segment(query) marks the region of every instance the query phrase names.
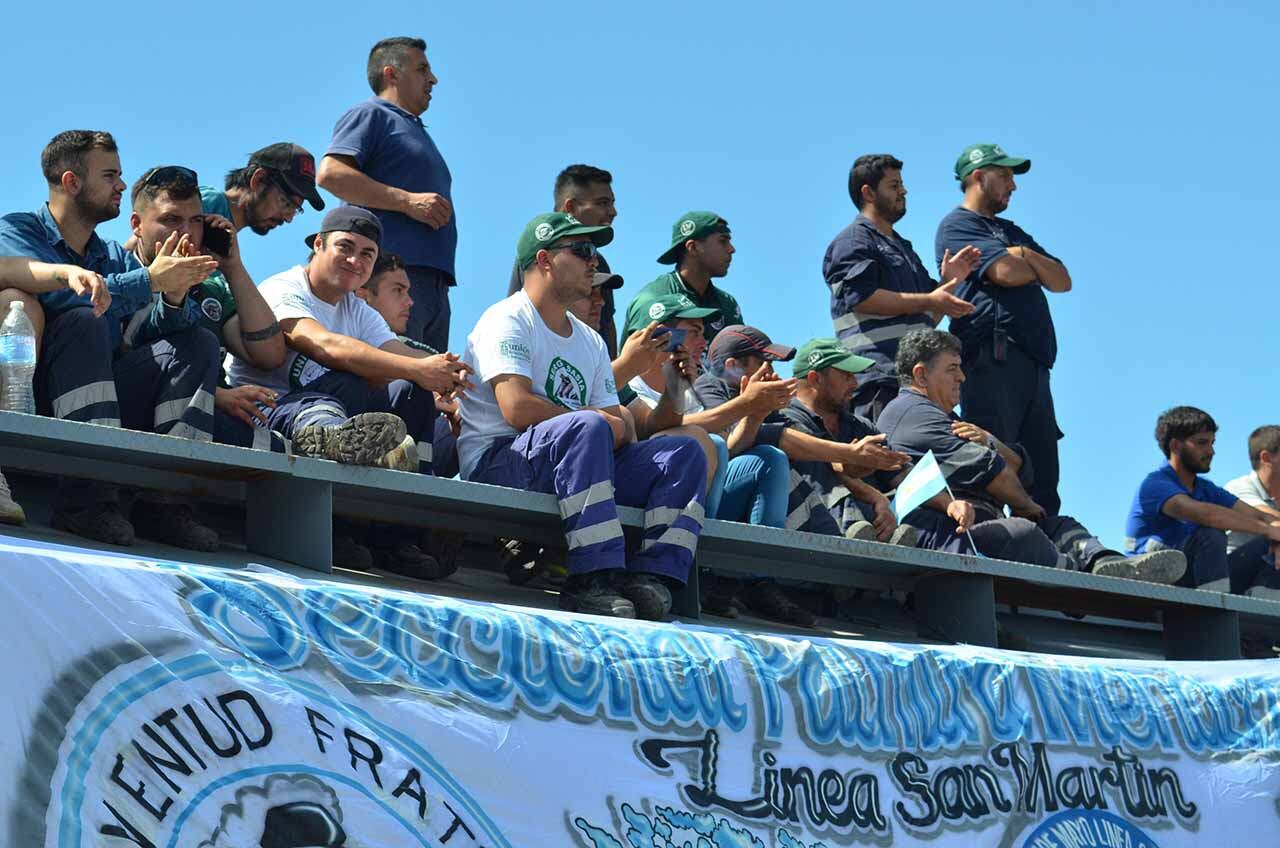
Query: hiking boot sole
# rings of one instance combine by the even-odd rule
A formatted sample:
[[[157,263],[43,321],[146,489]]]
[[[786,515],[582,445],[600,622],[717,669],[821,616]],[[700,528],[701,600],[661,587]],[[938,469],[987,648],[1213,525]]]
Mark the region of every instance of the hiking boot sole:
[[[419,456],[415,442],[412,437],[406,436],[400,444],[374,462],[374,466],[391,470],[410,472],[417,472],[419,468]]]
[[[874,527],[870,522],[862,521],[857,521],[847,528],[844,535],[848,539],[860,541],[876,541],[876,532]]]
[[[407,433],[403,420],[391,413],[365,413],[352,417],[338,425],[315,425],[303,428],[294,435],[293,444],[295,452],[304,456],[326,459],[344,464],[375,465],[387,455],[403,446]]]
[[[1165,549],[1129,557],[1120,556],[1103,560],[1094,567],[1092,573],[1104,576],[1115,577],[1164,585],[1170,585],[1177,582],[1185,574],[1187,565],[1185,557],[1181,551]]]

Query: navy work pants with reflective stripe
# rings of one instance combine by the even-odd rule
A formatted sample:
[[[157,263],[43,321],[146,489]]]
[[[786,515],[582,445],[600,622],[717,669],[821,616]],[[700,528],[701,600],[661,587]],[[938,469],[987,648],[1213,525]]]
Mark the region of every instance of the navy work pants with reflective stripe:
[[[499,441],[484,452],[470,480],[556,495],[569,550],[568,567],[572,575],[611,568],[660,575],[681,582],[687,581],[704,517],[707,465],[705,453],[695,440],[676,435],[639,442],[614,450],[613,431],[603,417],[591,410],[564,414],[535,425],[512,439]],[[622,527],[617,516],[617,504],[645,509],[642,547],[628,561]]]
[[[422,266],[411,266],[406,269],[410,284],[410,295],[413,301],[405,333],[408,338],[421,342],[441,352],[448,351],[451,314],[449,291],[453,281],[449,274],[438,269]]]
[[[51,318],[46,325],[34,386],[38,412],[61,419],[114,426],[207,441],[212,438],[214,393],[219,372],[219,342],[213,334],[201,327],[185,330],[143,345],[115,358],[110,347],[106,319],[93,317],[90,307],[76,307]],[[116,501],[114,486],[78,484],[60,486],[59,503],[70,510],[97,502]]]

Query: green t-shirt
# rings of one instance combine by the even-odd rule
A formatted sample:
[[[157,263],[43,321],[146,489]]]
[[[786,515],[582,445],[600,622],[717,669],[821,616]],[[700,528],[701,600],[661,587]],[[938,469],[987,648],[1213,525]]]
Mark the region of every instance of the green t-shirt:
[[[214,214],[219,215],[229,220],[233,220],[228,200],[225,193],[209,186],[200,186],[199,191],[201,199],[202,212],[206,214]]]
[[[220,271],[215,271],[212,275],[192,288],[189,295],[197,305],[199,312],[199,324],[214,333],[219,339],[223,341],[223,327],[228,320],[236,314],[236,304],[227,281]]]
[[[700,297],[682,281],[677,272],[673,271],[659,277],[645,286],[628,307],[625,324],[620,339],[624,339],[630,334],[647,326],[650,321],[647,315],[640,314],[636,306],[638,301],[663,294],[684,294],[700,307],[715,308],[721,313],[712,320],[704,320],[704,335],[708,344],[720,329],[726,326],[744,323],[740,308],[735,298],[713,284],[709,285],[704,295]]]

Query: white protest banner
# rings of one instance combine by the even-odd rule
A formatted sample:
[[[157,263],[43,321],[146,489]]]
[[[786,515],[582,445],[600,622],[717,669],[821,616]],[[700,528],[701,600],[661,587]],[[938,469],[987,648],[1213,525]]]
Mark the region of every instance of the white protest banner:
[[[649,848],[808,848],[854,844],[1037,848],[1160,848],[1280,844],[1280,672],[1275,661],[1184,663],[1088,660],[973,649],[775,637],[675,624],[634,623],[512,608],[251,571],[145,561],[0,537],[0,613],[6,639],[0,662],[0,844],[12,848],[473,848]]]

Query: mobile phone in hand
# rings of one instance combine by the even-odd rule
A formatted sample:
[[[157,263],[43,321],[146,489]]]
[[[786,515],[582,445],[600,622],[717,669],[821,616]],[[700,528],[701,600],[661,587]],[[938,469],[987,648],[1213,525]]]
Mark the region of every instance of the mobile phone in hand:
[[[688,331],[685,329],[673,328],[660,326],[654,330],[653,337],[668,336],[667,344],[664,349],[667,352],[674,352],[684,341]]]
[[[218,227],[206,226],[203,238],[203,247],[213,253],[224,257],[229,254],[231,247],[231,234],[226,230]]]

